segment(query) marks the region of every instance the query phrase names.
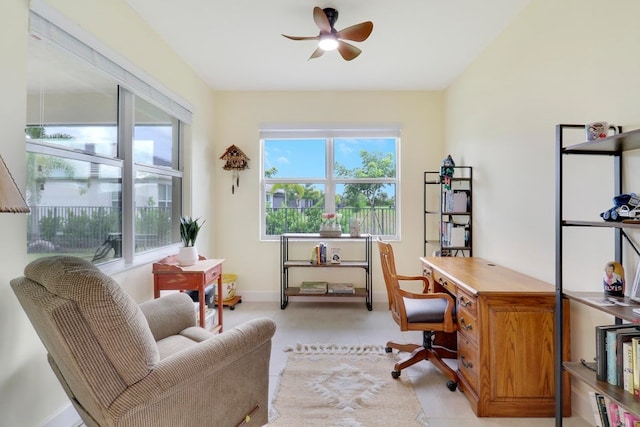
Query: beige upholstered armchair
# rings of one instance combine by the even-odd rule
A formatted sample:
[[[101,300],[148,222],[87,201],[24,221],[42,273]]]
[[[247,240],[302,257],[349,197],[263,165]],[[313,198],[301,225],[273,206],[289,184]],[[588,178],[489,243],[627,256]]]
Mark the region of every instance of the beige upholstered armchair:
[[[261,426],[267,423],[269,367],[271,339],[275,331],[275,322],[265,318],[254,320],[217,335],[195,326],[195,311],[191,300],[186,294],[176,293],[138,305],[111,279],[89,262],[75,257],[55,256],[34,261],[25,267],[24,276],[10,281],[13,289],[48,352],[49,363],[86,425],[97,426]]]

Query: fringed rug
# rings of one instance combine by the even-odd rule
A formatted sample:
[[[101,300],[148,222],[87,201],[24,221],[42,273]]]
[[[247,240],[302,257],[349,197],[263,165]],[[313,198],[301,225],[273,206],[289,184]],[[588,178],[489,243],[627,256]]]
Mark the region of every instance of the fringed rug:
[[[290,352],[286,366],[281,375],[275,398],[272,403],[269,426],[286,426],[307,427],[315,426],[330,427],[429,426],[409,379],[405,375],[393,380],[391,373],[398,356],[391,353],[387,354],[382,346],[299,345],[284,349]]]

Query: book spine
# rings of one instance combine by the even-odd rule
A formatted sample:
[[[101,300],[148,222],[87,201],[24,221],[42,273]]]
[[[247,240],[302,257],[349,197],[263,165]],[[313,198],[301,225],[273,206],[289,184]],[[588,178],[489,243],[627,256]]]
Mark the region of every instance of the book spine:
[[[640,337],[634,337],[632,340],[632,348],[633,356],[632,354],[633,372],[633,393],[635,397],[640,397],[640,366],[638,358],[639,358],[640,354],[639,348],[640,344]]]
[[[603,427],[602,425],[598,403],[598,399],[597,397],[598,393],[591,391],[587,393],[589,393],[589,399],[590,401],[594,419],[594,426],[597,427]]]
[[[632,394],[633,394],[634,387],[633,374],[634,376],[633,365],[633,343],[630,341],[623,343],[623,383],[624,390]]]
[[[599,412],[601,420],[602,427],[611,427],[609,421],[609,419],[607,411],[607,403],[604,396],[598,393],[596,395],[597,400]]]
[[[607,367],[607,382],[617,387],[616,352],[616,335],[615,331],[607,331],[606,335]]]
[[[597,380],[602,381],[607,381],[606,348],[606,331],[600,327],[595,327],[596,345],[596,374]]]

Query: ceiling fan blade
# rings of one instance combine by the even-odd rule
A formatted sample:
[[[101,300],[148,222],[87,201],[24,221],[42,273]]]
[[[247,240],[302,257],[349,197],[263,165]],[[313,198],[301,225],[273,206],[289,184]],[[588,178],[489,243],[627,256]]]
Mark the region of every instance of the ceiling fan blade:
[[[284,37],[293,40],[319,40],[319,36],[291,36],[283,34],[281,35]]]
[[[373,29],[373,24],[371,21],[367,21],[346,28],[342,30],[337,33],[337,37],[340,39],[344,39],[354,41],[361,42],[367,39],[371,33]]]
[[[316,58],[317,58],[323,55],[325,51],[323,49],[319,48],[317,48],[308,59],[309,60]]]
[[[337,49],[345,61],[350,61],[354,59],[359,56],[362,51],[358,48],[352,45],[345,42],[339,40]]]
[[[313,12],[313,18],[316,24],[322,32],[331,33],[332,29],[328,18],[324,11],[319,7],[315,6]]]

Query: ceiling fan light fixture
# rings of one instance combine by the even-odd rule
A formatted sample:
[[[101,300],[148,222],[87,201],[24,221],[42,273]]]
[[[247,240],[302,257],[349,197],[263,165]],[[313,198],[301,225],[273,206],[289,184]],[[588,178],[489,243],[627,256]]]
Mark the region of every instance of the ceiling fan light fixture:
[[[324,34],[320,36],[318,47],[325,51],[330,51],[335,50],[338,46],[338,41],[334,34]]]

